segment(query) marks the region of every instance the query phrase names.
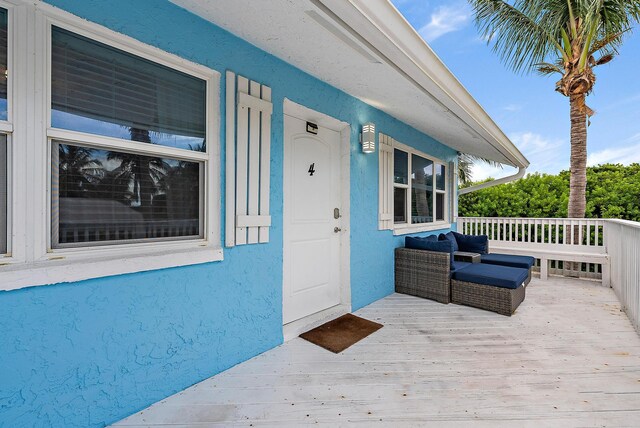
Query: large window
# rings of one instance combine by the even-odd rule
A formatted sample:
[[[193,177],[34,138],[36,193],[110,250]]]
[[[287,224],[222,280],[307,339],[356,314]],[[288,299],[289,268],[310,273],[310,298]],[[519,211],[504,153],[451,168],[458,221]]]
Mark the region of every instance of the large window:
[[[207,86],[205,81],[53,25],[51,38],[51,125],[54,130],[75,131],[68,142],[60,133],[50,140],[52,157],[51,188],[51,247],[55,249],[78,246],[115,244],[153,240],[203,239],[205,213],[204,200],[205,190],[204,177],[207,166],[206,117]]]
[[[54,142],[53,182],[52,203],[52,240],[54,248],[91,244],[153,239],[202,238],[201,163],[106,150]]]
[[[222,260],[220,233],[219,108],[220,73],[75,16],[41,1],[0,0],[0,195],[0,291],[32,286],[211,262]]]
[[[416,152],[394,148],[394,213],[393,217],[396,227],[437,223],[446,221],[446,169],[445,165]]]

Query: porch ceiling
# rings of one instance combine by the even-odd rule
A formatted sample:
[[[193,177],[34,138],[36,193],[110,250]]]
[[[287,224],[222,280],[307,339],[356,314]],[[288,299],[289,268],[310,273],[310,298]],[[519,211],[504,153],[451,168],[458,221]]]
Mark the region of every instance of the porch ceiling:
[[[281,59],[367,103],[378,108],[459,151],[492,159],[502,163],[522,167],[529,166],[526,159],[395,8],[387,0],[263,0],[258,3],[251,0],[170,0],[174,3],[208,20]]]

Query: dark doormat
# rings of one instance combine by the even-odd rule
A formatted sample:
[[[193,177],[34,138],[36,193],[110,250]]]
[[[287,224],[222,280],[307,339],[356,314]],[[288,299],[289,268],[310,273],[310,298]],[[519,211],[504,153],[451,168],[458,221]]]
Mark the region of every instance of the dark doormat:
[[[300,337],[310,342],[335,353],[339,353],[383,327],[381,324],[364,319],[351,314],[346,314],[300,335]]]

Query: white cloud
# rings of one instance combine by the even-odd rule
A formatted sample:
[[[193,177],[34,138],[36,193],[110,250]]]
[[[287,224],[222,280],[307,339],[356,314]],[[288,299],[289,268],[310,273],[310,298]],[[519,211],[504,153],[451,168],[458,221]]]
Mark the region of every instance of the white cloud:
[[[503,107],[503,110],[510,112],[517,112],[522,110],[523,108],[523,106],[518,104],[510,104]]]
[[[515,171],[510,167],[504,167],[503,169],[497,168],[491,166],[481,162],[478,162],[473,165],[472,170],[472,181],[480,181],[484,180],[488,178],[500,178],[509,175],[513,174]]]
[[[519,149],[530,162],[530,166],[527,171],[531,173],[535,172],[555,174],[564,169],[568,169],[569,165],[569,144],[566,140],[549,138],[532,132],[521,132],[510,135],[510,138]],[[483,180],[490,177],[495,178],[500,178],[505,176],[514,174],[516,171],[513,167],[495,168],[481,162],[474,165],[472,172],[474,181]]]
[[[588,155],[587,162],[588,166],[592,166],[609,163],[628,165],[632,163],[640,163],[640,133],[622,142],[623,146],[621,147],[606,148],[606,149],[594,152]]]
[[[543,173],[555,174],[563,170],[568,170],[570,165],[570,144],[568,140],[550,138],[531,132],[511,133],[510,138],[530,162],[527,172],[532,173],[536,172]],[[625,165],[633,163],[640,163],[640,133],[622,141],[618,147],[611,147],[590,153],[587,160],[588,167],[608,163],[619,163]],[[499,178],[516,173],[513,167],[495,168],[483,163],[478,163],[473,166],[472,172],[474,181],[479,181],[488,178]]]
[[[431,14],[430,21],[418,31],[427,42],[432,42],[445,34],[459,30],[466,25],[470,18],[470,12],[466,4],[455,4],[457,5],[442,6],[437,9]]]

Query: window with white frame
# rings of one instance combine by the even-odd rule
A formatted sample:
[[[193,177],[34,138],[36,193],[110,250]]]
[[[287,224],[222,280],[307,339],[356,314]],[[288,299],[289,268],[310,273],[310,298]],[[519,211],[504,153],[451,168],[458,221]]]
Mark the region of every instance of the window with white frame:
[[[380,212],[379,216],[380,224],[380,229],[411,230],[427,229],[444,225],[449,221],[447,167],[444,162],[402,144],[381,133],[380,144]]]
[[[82,19],[45,3],[26,0],[0,0],[0,291],[17,288],[222,260],[220,233],[219,144],[219,73]]]
[[[49,138],[51,157],[51,248],[63,248],[161,240],[200,239],[204,237],[205,210],[204,205],[205,185],[204,175],[208,166],[206,105],[207,85],[205,80],[184,73],[53,25],[51,35],[50,131]]]
[[[1,132],[0,135],[0,255],[6,255],[9,251],[9,197],[9,170],[10,162],[9,147],[8,143],[9,137],[7,133]],[[8,10],[0,7],[0,122],[4,122],[6,128],[10,128],[9,115],[9,110],[8,59]]]

